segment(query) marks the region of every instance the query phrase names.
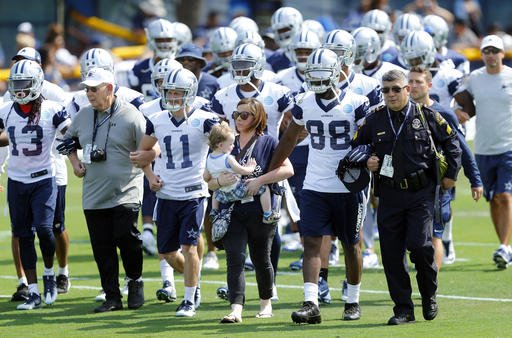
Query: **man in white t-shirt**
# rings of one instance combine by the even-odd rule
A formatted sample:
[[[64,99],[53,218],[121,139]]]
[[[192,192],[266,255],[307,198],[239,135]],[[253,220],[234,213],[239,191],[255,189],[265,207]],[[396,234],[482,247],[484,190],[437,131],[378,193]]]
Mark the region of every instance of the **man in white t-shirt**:
[[[480,171],[484,187],[484,195],[490,203],[491,217],[501,245],[493,254],[493,259],[498,269],[503,269],[512,263],[512,249],[509,242],[512,235],[512,137],[511,132],[512,128],[512,68],[503,64],[504,52],[504,47],[502,39],[495,35],[488,35],[482,40],[481,47],[482,58],[485,66],[472,72],[464,85],[454,97],[468,115],[466,118],[476,115],[476,130],[474,148],[476,161]]]

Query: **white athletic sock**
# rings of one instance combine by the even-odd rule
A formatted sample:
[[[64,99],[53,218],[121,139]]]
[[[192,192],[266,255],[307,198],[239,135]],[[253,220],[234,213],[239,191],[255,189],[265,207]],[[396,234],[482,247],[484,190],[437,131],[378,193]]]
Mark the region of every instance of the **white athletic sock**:
[[[41,293],[39,293],[38,284],[36,283],[32,283],[34,284],[28,284],[28,287],[29,293],[34,293],[38,295]]]
[[[310,301],[317,305],[318,305],[318,284],[316,283],[311,283],[308,282],[304,283],[304,300],[306,301]]]
[[[24,277],[19,278],[19,284],[23,284],[28,285],[28,282],[26,276],[22,276]]]
[[[68,265],[64,266],[66,267],[58,267],[58,275],[63,275],[67,277],[69,276],[69,274]]]
[[[232,313],[236,316],[241,318],[242,316],[243,305],[233,303],[235,304],[231,304]]]
[[[265,314],[272,314],[272,303],[270,299],[265,299],[267,300],[260,299],[260,313]]]
[[[357,284],[358,285],[353,285],[349,283],[347,283],[347,289],[348,297],[346,303],[350,303],[348,304],[355,303],[359,303],[359,296],[361,283]]]
[[[53,267],[49,268],[44,267],[43,272],[43,276],[53,276],[55,275]]]
[[[191,302],[193,305],[194,303],[194,296],[196,291],[196,287],[189,287],[185,286],[185,289],[184,300]]]
[[[160,262],[160,269],[162,280],[162,282],[169,281],[174,285],[174,270],[165,259],[161,259]]]

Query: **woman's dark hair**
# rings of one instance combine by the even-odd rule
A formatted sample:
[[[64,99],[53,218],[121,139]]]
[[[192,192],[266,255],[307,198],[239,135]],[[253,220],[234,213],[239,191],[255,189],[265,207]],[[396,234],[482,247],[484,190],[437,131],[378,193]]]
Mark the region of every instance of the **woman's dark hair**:
[[[244,104],[248,105],[251,109],[251,112],[254,113],[254,122],[250,129],[254,129],[257,135],[263,135],[266,128],[267,122],[267,115],[263,105],[261,102],[254,98],[243,98],[238,102],[237,107]]]

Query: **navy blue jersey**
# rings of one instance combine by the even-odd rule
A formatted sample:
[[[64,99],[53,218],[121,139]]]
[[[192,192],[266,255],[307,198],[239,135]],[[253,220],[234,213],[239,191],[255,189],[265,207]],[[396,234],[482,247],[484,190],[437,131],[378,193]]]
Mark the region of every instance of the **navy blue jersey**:
[[[267,63],[271,65],[273,71],[276,73],[284,69],[289,68],[293,65],[291,61],[283,50],[280,49],[275,52],[267,59]]]
[[[197,96],[199,96],[211,101],[214,95],[219,89],[219,85],[216,78],[210,74],[209,74],[205,72],[201,72],[199,79],[198,84]]]
[[[146,102],[150,101],[157,98],[159,96],[151,82],[151,75],[153,70],[154,62],[153,58],[147,58],[135,64],[129,77],[129,81],[131,89],[135,90],[143,94]]]

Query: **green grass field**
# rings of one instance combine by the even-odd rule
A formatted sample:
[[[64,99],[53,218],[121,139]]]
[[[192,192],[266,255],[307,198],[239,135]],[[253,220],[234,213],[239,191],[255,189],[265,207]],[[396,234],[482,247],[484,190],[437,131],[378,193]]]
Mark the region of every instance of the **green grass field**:
[[[72,287],[68,294],[60,295],[55,304],[31,311],[17,311],[16,304],[9,301],[17,283],[11,256],[9,219],[5,210],[0,217],[0,337],[49,336],[65,337],[88,336],[153,336],[194,337],[198,336],[235,337],[247,336],[288,337],[414,336],[423,337],[430,336],[503,337],[512,335],[512,269],[498,271],[492,263],[491,255],[497,246],[497,239],[488,212],[488,204],[483,200],[477,203],[471,201],[467,180],[461,176],[458,185],[454,232],[457,260],[455,264],[443,267],[439,280],[438,298],[440,309],[438,317],[432,322],[424,321],[421,314],[421,301],[412,275],[417,323],[393,328],[385,325],[393,310],[382,269],[364,270],[360,301],[363,316],[360,321],[347,322],[340,320],[344,304],[340,299],[340,283],[344,275],[344,267],[330,267],[329,281],[333,298],[332,304],[322,307],[323,322],[319,325],[296,325],[291,322],[290,313],[298,308],[302,301],[302,275],[289,271],[288,264],[300,254],[282,252],[277,283],[280,301],[274,304],[274,317],[269,319],[253,318],[259,309],[254,273],[247,273],[247,298],[242,325],[218,325],[219,319],[230,311],[228,303],[216,297],[215,290],[225,282],[225,257],[223,252],[218,253],[222,268],[217,271],[204,271],[201,284],[202,303],[195,318],[175,318],[176,303],[162,304],[155,299],[155,290],[161,286],[158,259],[145,256],[144,271],[146,304],[138,310],[126,310],[104,314],[94,314],[93,310],[98,304],[93,301],[100,288],[97,270],[92,254],[81,206],[81,182],[71,174],[68,188],[66,222],[71,241],[70,254],[70,272]],[[176,273],[178,296],[183,296],[183,278]],[[0,210],[4,210],[6,196],[5,191],[0,194]],[[42,259],[38,260],[38,273],[42,274]],[[6,179],[4,174],[0,181],[5,188]]]

